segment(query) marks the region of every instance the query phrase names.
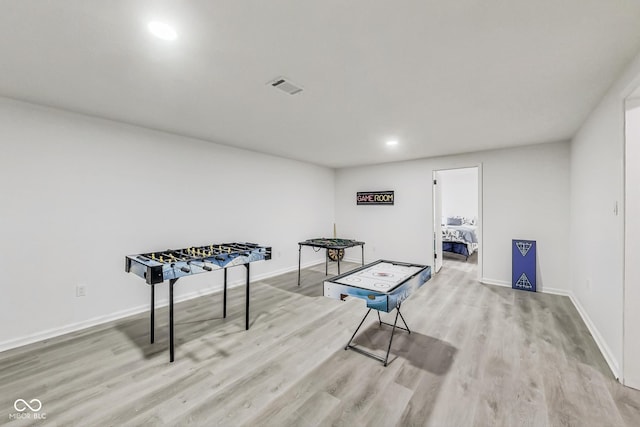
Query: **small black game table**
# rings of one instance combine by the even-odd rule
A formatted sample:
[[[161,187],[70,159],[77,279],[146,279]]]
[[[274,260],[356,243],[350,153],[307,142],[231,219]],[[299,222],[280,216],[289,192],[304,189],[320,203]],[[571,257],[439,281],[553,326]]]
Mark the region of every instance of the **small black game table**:
[[[299,249],[298,287],[300,285],[301,255],[301,250],[302,246],[310,246],[319,250],[323,248],[326,250],[325,265],[325,274],[328,275],[328,264],[329,258],[336,258],[338,269],[338,274],[340,274],[340,260],[344,251],[344,249],[357,246],[361,246],[362,250],[362,265],[364,265],[364,246],[365,242],[347,239],[333,238],[312,238],[298,243]]]

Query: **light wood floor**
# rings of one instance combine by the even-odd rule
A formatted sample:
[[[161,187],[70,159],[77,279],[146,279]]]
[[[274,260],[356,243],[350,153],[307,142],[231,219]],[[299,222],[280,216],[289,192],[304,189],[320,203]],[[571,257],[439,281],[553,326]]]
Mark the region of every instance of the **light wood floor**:
[[[303,285],[298,289],[295,272],[252,284],[252,329],[244,331],[244,288],[231,289],[227,320],[221,318],[221,295],[209,295],[176,306],[176,362],[169,364],[166,338],[167,309],[157,312],[156,344],[148,344],[148,317],[146,313],[0,354],[0,425],[97,426],[146,425],[305,426],[640,426],[640,393],[617,384],[573,305],[567,297],[522,292],[475,283],[475,261],[447,258],[444,269],[403,305],[403,314],[413,333],[397,333],[392,346],[392,361],[386,369],[380,362],[343,348],[365,311],[359,301],[338,302],[321,296],[324,265],[303,271]],[[379,352],[384,352],[390,328],[368,319],[355,342]],[[9,419],[17,398],[41,400],[46,422]]]

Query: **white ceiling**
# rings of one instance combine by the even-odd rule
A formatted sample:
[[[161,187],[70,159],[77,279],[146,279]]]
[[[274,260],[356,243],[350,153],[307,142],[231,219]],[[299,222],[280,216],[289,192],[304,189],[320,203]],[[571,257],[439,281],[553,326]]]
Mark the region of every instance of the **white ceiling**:
[[[569,139],[640,48],[640,0],[350,0],[230,0],[226,1],[92,0],[0,0],[0,95],[332,167],[359,165]],[[180,36],[171,43],[152,37],[145,25],[154,19],[172,23]],[[291,97],[265,84],[281,74],[304,86],[304,92]],[[396,138],[400,144],[392,150],[384,145],[388,138]]]

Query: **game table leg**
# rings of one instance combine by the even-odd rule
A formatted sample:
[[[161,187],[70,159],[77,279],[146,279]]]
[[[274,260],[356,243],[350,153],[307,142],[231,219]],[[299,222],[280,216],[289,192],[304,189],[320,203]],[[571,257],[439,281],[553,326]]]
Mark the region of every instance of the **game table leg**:
[[[384,360],[384,366],[386,367],[388,363],[388,359],[392,342],[393,337],[395,332],[397,322],[399,313],[400,313],[399,307],[398,306],[391,335],[386,356]]]
[[[155,285],[151,284],[151,297],[150,318],[150,343],[154,344],[154,326],[155,312],[154,314],[155,308]]]
[[[361,321],[359,325],[349,341],[345,348],[345,350],[347,350],[351,347],[351,343],[355,337],[358,331],[364,322],[368,315],[372,309],[370,307],[367,312]]]
[[[298,286],[300,286],[301,270],[301,249],[302,245],[299,245],[299,257],[298,274]]]
[[[326,251],[325,268],[325,275],[328,275],[328,266],[329,254],[329,250],[327,247]]]
[[[381,319],[380,312],[376,309],[380,325],[385,325],[392,326],[392,329],[387,350],[385,357],[366,351],[352,344],[353,340],[370,312],[373,308],[369,308],[367,312],[361,321],[345,348],[345,350],[351,349],[357,352],[375,359],[381,361],[385,367],[388,366],[388,360],[394,334],[396,329],[401,329],[410,332],[405,320],[400,311],[400,304],[398,304],[394,323],[392,324],[384,322]],[[400,317],[405,325],[406,329],[397,325],[398,317]]]
[[[174,362],[174,302],[174,286],[178,279],[170,279],[169,285],[170,291],[170,305],[169,303],[170,318],[169,323],[170,321],[170,362]]]
[[[403,322],[405,326],[405,328],[402,327],[396,324],[392,324],[382,321],[380,318],[379,312],[378,311],[379,318],[379,322],[381,325],[385,325],[390,326],[407,331],[410,335],[411,331],[409,329],[407,324],[400,310],[400,305],[398,305],[397,310],[398,310],[397,315],[398,317],[398,313]]]
[[[400,311],[400,307],[398,307],[398,313],[400,316],[406,328],[406,331],[410,334],[411,332],[403,316]]]
[[[223,318],[226,318],[227,295],[227,268],[224,268],[224,281],[223,300]]]
[[[249,330],[249,314],[250,292],[250,267],[249,269],[250,264],[246,263],[248,264],[244,264],[246,268],[246,303],[245,318],[246,330]]]

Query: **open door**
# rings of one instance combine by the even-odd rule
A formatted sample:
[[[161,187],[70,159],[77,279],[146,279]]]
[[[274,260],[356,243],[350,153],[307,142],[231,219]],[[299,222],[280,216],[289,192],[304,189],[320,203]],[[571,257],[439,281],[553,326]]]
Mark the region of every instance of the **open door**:
[[[442,267],[443,260],[442,257],[442,228],[441,224],[442,220],[442,196],[441,187],[438,183],[438,171],[433,171],[433,211],[434,249],[434,272],[437,273]]]

